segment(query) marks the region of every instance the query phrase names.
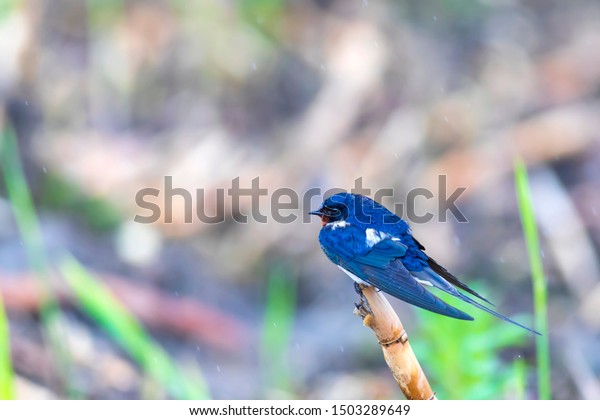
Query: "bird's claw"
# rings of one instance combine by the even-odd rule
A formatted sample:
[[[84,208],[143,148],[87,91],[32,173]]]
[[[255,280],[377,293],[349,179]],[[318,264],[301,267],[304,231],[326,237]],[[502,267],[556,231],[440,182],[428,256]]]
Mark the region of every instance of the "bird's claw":
[[[355,303],[355,307],[354,314],[360,316],[364,320],[367,316],[371,314],[371,312],[369,308],[368,307],[368,303],[366,306],[364,302],[359,302],[361,303]]]
[[[355,282],[354,287],[356,292],[359,296],[359,302],[355,303],[355,308],[354,313],[364,319],[368,315],[372,314],[372,311],[367,300],[364,295],[362,290],[363,286]]]

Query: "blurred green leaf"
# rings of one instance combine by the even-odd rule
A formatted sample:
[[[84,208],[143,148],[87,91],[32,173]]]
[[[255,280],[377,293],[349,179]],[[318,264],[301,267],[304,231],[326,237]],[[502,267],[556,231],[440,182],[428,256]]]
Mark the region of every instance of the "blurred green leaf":
[[[261,362],[267,377],[268,387],[274,387],[289,392],[291,391],[291,378],[289,362],[286,358],[295,313],[296,295],[296,289],[295,282],[286,279],[281,269],[274,269],[270,276],[267,288],[267,299],[262,331],[261,350]]]
[[[44,178],[39,201],[42,207],[71,214],[93,229],[100,231],[112,230],[120,225],[122,218],[118,211],[106,200],[99,197],[89,197],[84,193],[74,184],[54,174],[50,173]]]
[[[516,358],[513,362],[513,368],[514,372],[513,377],[513,383],[515,395],[515,399],[525,399],[526,391],[526,387],[527,367],[525,362],[523,358]]]
[[[6,18],[24,2],[21,0],[3,0],[1,1],[0,2],[0,21],[4,20]]]
[[[528,253],[534,294],[535,327],[542,335],[536,337],[537,370],[538,378],[538,393],[540,399],[551,399],[550,357],[547,314],[547,288],[544,274],[535,216],[529,186],[526,166],[522,160],[517,160],[514,165],[515,177],[515,182],[523,230]]]
[[[38,287],[42,290],[44,298],[41,303],[40,314],[45,339],[49,344],[54,361],[65,387],[66,394],[73,398],[79,397],[79,392],[71,387],[71,359],[69,351],[64,344],[65,340],[60,327],[60,310],[52,288],[49,284],[49,267],[45,251],[41,232],[32,198],[21,165],[16,136],[10,127],[5,127],[0,134],[0,161],[2,165],[3,176],[12,210],[20,233],[30,266],[34,272]]]
[[[0,400],[4,400],[13,399],[14,397],[13,373],[11,361],[10,344],[9,327],[4,308],[1,295],[0,298]]]
[[[60,265],[60,269],[74,293],[83,310],[93,319],[116,341],[120,344],[148,375],[168,390],[177,399],[208,399],[209,395],[203,380],[199,377],[194,381],[184,374],[180,370],[161,347],[150,338],[144,329],[130,313],[113,297],[111,293],[80,264],[73,257],[66,257]]]
[[[272,26],[280,22],[285,5],[285,0],[242,0],[238,2],[241,8],[251,22],[260,26],[265,25]]]
[[[106,29],[105,25],[112,23],[125,16],[125,5],[124,0],[87,0],[88,7],[88,17],[92,27]]]
[[[16,138],[14,133],[10,128],[6,127],[2,132],[0,144],[0,154],[3,174],[9,200],[31,264],[33,269],[39,274],[44,272],[47,266],[45,251],[43,246],[42,237],[37,218],[33,201],[31,197],[21,164]]]
[[[463,321],[441,316],[427,311],[418,310],[419,329],[411,343],[436,393],[443,399],[502,399],[503,393],[511,382],[513,372],[510,365],[504,363],[500,357],[500,353],[503,349],[522,346],[529,335],[526,331],[498,319],[480,311],[476,316],[476,320],[471,322]],[[463,302],[453,300],[452,305],[469,313],[473,307]],[[478,291],[482,287],[475,287]]]

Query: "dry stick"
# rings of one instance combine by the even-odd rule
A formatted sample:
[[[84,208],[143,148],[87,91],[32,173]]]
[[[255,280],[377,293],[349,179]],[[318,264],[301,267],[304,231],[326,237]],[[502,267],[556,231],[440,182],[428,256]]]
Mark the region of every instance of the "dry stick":
[[[374,288],[360,285],[364,299],[357,305],[355,313],[363,318],[363,323],[374,331],[382,348],[385,359],[396,381],[408,400],[430,400],[437,399],[429,384],[427,379],[412,349],[401,321],[383,294]]]

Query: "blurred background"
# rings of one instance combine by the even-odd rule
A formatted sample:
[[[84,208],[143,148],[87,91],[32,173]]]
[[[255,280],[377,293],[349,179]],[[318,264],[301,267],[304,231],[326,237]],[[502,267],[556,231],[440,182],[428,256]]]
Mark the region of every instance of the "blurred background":
[[[541,244],[539,251],[547,281],[552,399],[600,399],[600,218],[600,3],[593,0],[457,0],[409,2],[353,0],[152,0],[1,0],[0,5],[0,131],[1,135],[0,242],[0,394],[5,398],[208,398],[231,399],[280,398],[403,398],[387,368],[373,333],[352,313],[357,297],[348,278],[324,257],[317,242],[320,223],[235,223],[230,200],[219,207],[214,190],[230,187],[235,177],[245,189],[259,176],[262,189],[291,188],[301,195],[310,188],[351,188],[360,176],[366,188],[393,188],[399,203],[411,188],[426,187],[438,197],[438,175],[446,174],[448,195],[457,187],[466,187],[457,204],[469,223],[440,222],[436,200],[418,200],[418,214],[429,211],[437,215],[431,222],[411,225],[415,235],[435,259],[497,304],[498,311],[533,326],[532,272],[523,234],[513,172],[516,158],[526,162]],[[476,310],[464,308],[477,319],[470,323],[443,318],[390,299],[403,321],[417,355],[439,398],[540,398],[535,341],[530,334]],[[225,214],[224,224],[185,223],[182,199],[174,199],[174,222],[136,223],[133,218],[148,213],[136,205],[135,196],[142,187],[164,189],[165,176],[172,176],[174,187],[206,190],[206,214]],[[262,198],[260,212],[270,215],[270,200]],[[250,200],[241,200],[241,213],[250,213]]]

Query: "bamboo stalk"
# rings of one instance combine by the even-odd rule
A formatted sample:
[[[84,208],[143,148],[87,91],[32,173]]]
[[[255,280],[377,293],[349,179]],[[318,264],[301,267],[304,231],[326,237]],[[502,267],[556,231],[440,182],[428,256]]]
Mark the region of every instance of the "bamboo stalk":
[[[355,313],[363,318],[363,324],[373,330],[381,346],[385,360],[401,390],[408,400],[432,400],[437,399],[429,384],[427,379],[412,349],[401,321],[383,294],[372,287],[360,285],[362,295],[360,303],[356,305]]]

